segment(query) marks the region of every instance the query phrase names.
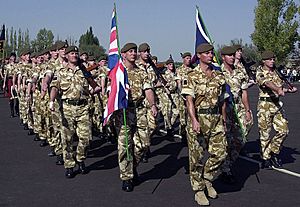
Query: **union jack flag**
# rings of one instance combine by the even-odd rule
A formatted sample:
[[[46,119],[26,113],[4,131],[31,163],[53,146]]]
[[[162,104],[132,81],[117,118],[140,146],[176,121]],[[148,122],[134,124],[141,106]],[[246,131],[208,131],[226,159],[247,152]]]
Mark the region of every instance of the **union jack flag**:
[[[105,108],[104,115],[104,125],[105,125],[114,111],[121,109],[127,108],[128,102],[128,95],[129,85],[127,72],[122,60],[120,53],[118,34],[117,25],[116,9],[115,5],[112,14],[112,23],[111,28],[110,41],[108,61],[109,74],[110,82],[110,90],[107,104]]]

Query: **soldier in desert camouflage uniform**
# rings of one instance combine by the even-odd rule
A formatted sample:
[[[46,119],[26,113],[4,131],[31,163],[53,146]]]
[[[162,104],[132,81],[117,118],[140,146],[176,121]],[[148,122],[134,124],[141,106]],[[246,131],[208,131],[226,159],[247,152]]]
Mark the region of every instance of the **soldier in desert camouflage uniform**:
[[[230,184],[235,182],[234,177],[231,170],[231,167],[238,157],[240,152],[242,148],[246,142],[247,128],[247,123],[251,122],[252,118],[252,114],[250,109],[247,90],[248,86],[248,77],[246,73],[240,68],[235,68],[234,64],[236,51],[234,47],[230,46],[226,46],[221,49],[221,54],[223,62],[221,69],[224,75],[227,86],[226,86],[230,96],[226,101],[226,116],[224,118],[226,125],[226,134],[228,145],[228,155],[225,162],[222,166],[222,177],[223,181]]]
[[[120,177],[123,182],[122,185],[122,190],[129,192],[133,190],[133,177],[137,178],[136,168],[145,150],[143,144],[143,140],[149,135],[147,130],[147,108],[143,106],[144,100],[146,97],[153,114],[151,115],[156,116],[157,112],[156,106],[154,100],[154,96],[151,82],[148,78],[147,73],[136,65],[135,62],[137,58],[137,45],[133,43],[126,43],[121,50],[121,51],[128,75],[129,86],[128,107],[126,110],[127,126],[128,137],[126,139],[126,134],[123,115],[123,110],[120,110],[115,113],[115,124],[118,137],[118,157],[120,172]],[[134,158],[132,159],[127,159],[128,155]],[[129,154],[125,153],[127,146]]]
[[[284,83],[280,78],[276,70],[275,65],[275,54],[271,51],[264,51],[262,54],[262,58],[263,66],[257,69],[256,79],[259,87],[259,99],[257,108],[258,110],[257,117],[258,115],[258,122],[261,146],[262,157],[264,161],[262,167],[262,168],[281,167],[282,165],[280,158],[278,156],[284,140],[288,134],[288,122],[285,116],[282,102],[280,101],[280,97],[285,95],[285,93],[293,93],[297,91],[297,88],[293,87],[287,89],[283,87]],[[272,127],[272,125],[275,130],[276,134],[270,139],[270,134]]]
[[[225,159],[227,154],[226,151],[227,143],[225,135],[221,110],[225,105],[224,99],[226,98],[225,79],[221,72],[213,70],[210,65],[213,59],[213,46],[204,42],[196,48],[198,58],[200,58],[200,63],[192,72],[188,73],[188,77],[183,80],[182,93],[186,98],[186,102],[189,116],[188,117],[187,128],[189,155],[190,177],[192,187],[195,192],[195,199],[199,205],[209,205],[209,201],[205,194],[205,189],[207,189],[208,196],[212,198],[217,198],[217,193],[213,187],[212,182],[216,176],[217,171]],[[206,162],[203,162],[204,154],[208,150],[209,156]]]
[[[86,72],[85,70],[78,65],[78,48],[74,46],[71,46],[66,49],[65,53],[68,60],[68,64],[57,72],[57,81],[51,84],[52,87],[50,97],[50,102],[49,106],[52,112],[54,109],[54,100],[59,89],[61,92],[61,98],[63,106],[62,115],[62,126],[63,134],[62,141],[64,164],[66,171],[65,176],[68,178],[73,178],[75,174],[73,170],[77,161],[79,168],[79,172],[83,174],[87,173],[84,161],[86,158],[86,150],[88,146],[91,135],[91,125],[89,112],[88,97],[95,90],[89,91],[89,84],[87,79],[91,77],[91,74]],[[74,157],[73,146],[73,139],[75,132],[79,139],[76,151],[76,157]]]

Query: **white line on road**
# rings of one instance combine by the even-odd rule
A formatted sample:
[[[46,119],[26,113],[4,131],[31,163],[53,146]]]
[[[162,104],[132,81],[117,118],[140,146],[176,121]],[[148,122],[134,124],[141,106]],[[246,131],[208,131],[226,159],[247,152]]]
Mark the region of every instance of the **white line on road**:
[[[300,174],[295,172],[293,172],[283,168],[278,168],[272,167],[274,170],[290,175],[297,177],[299,177],[300,179]],[[246,160],[257,164],[261,164],[262,163],[258,161],[250,158],[248,157],[243,156],[239,156],[240,158]]]

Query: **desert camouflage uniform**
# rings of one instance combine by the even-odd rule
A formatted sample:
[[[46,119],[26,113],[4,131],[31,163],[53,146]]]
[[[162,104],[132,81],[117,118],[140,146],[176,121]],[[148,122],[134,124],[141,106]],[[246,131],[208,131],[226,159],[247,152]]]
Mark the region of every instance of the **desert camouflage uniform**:
[[[179,96],[177,93],[177,87],[176,78],[174,73],[168,70],[167,70],[162,74],[163,78],[167,81],[168,85],[169,86],[166,86],[170,92],[174,105],[172,105],[172,103],[170,99],[167,95],[166,91],[163,86],[161,87],[156,88],[156,93],[158,97],[159,106],[160,110],[161,111],[164,118],[165,126],[166,129],[172,129],[173,125],[175,122],[179,114],[179,110],[178,106],[179,100]]]
[[[220,113],[220,107],[226,97],[225,84],[225,77],[218,71],[213,71],[213,78],[207,77],[205,73],[201,69],[199,64],[193,71],[189,73],[187,79],[183,80],[182,94],[194,97],[195,114],[200,124],[201,135],[199,135],[193,131],[190,115],[189,117],[188,115],[187,128],[189,155],[190,177],[191,184],[194,191],[203,191],[205,188],[205,180],[211,181],[215,178],[219,168],[225,159],[227,154],[226,151],[227,143],[223,125],[222,115]],[[205,163],[203,159],[205,151],[208,151],[209,157]]]
[[[149,135],[147,123],[147,108],[143,105],[145,97],[144,90],[152,88],[151,82],[148,77],[145,71],[141,69],[136,66],[135,68],[127,71],[130,88],[129,93],[129,98],[128,107],[126,110],[126,118],[128,137],[128,149],[130,157],[134,153],[133,160],[127,159],[126,146],[126,132],[124,122],[123,114],[123,110],[120,110],[115,113],[115,123],[116,129],[118,136],[118,157],[120,172],[120,176],[121,180],[128,180],[133,178],[133,167],[136,167],[144,153],[145,148],[144,147],[143,142]]]
[[[89,107],[88,103],[89,93],[89,85],[82,71],[77,66],[75,70],[65,67],[57,71],[57,80],[51,83],[51,87],[56,87],[61,93],[61,98],[63,106],[62,115],[62,123],[61,130],[63,131],[61,139],[62,139],[62,144],[64,163],[65,168],[71,168],[75,167],[77,161],[80,162],[84,161],[86,158],[86,149],[89,144],[89,141],[91,137],[91,125],[89,113]],[[76,161],[74,160],[73,143],[73,139],[75,132],[79,139],[76,152]]]
[[[182,127],[185,127],[187,123],[187,112],[185,104],[185,99],[184,101],[183,97],[179,97],[179,120],[181,125],[180,128],[180,135],[182,132]],[[193,70],[193,69],[184,65],[182,65],[176,69],[176,73],[177,81],[178,79],[181,83],[181,87],[183,84],[183,80],[186,79],[187,79],[187,74]]]
[[[150,147],[150,137],[156,128],[157,126],[156,122],[156,118],[152,115],[151,108],[148,101],[145,98],[144,105],[147,109],[147,113],[148,131],[149,135],[148,139],[144,140],[144,143],[145,147]],[[139,67],[146,72],[150,81],[153,86],[155,82],[156,82],[157,78],[155,73],[153,69],[148,62],[145,66],[140,60],[138,61],[137,62],[137,66]],[[155,94],[154,92],[155,98],[155,104],[157,103],[157,99]]]
[[[33,72],[32,63],[31,65],[30,63],[25,66],[23,74],[23,79],[25,79],[25,90],[24,94],[25,98],[25,103],[27,114],[27,121],[28,127],[29,129],[33,129],[34,125],[33,119],[32,106],[32,93],[31,89],[28,89],[28,84],[31,83],[32,83],[32,76]],[[30,94],[28,97],[27,90],[30,90]]]
[[[41,136],[42,128],[41,106],[41,100],[40,96],[41,88],[41,82],[40,75],[42,68],[41,70],[40,64],[33,66],[33,71],[32,78],[36,80],[36,83],[33,83],[36,85],[32,95],[33,101],[32,107],[34,123],[34,133],[39,134],[39,136]],[[44,139],[46,138],[45,136]]]
[[[253,123],[253,120],[247,121],[246,118],[246,112],[244,104],[242,102],[242,91],[247,90],[248,86],[248,81],[249,79],[247,75],[243,70],[243,68],[234,68],[232,74],[224,68],[224,64],[222,64],[221,69],[225,77],[226,84],[230,87],[230,91],[233,97],[226,99],[226,134],[228,145],[228,155],[225,162],[222,166],[222,172],[230,172],[230,167],[235,161],[237,159],[242,148],[246,142],[246,136],[250,128]]]
[[[264,67],[259,67],[257,70],[256,78],[259,88],[259,99],[257,108],[258,112],[257,114],[261,146],[262,156],[264,160],[270,159],[272,152],[276,154],[280,154],[280,149],[284,140],[288,134],[288,122],[285,116],[282,103],[273,91],[265,86],[263,85],[268,81],[274,83],[278,87],[283,87],[283,82],[275,71],[273,73]],[[273,125],[274,130],[275,129],[276,133],[274,137],[270,138],[270,133]]]

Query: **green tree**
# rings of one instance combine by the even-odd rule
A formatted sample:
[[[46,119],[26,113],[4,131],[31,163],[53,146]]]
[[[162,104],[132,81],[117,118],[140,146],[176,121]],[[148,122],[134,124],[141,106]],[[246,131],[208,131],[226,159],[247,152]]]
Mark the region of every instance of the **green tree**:
[[[104,54],[105,54],[105,49],[101,46],[100,46],[98,38],[95,36],[94,36],[93,32],[92,27],[90,27],[85,34],[81,35],[80,39],[79,40],[79,47],[80,51],[84,51],[88,52],[88,54],[92,55],[97,59]]]
[[[49,47],[53,44],[54,36],[51,30],[48,30],[45,28],[42,29],[41,28],[37,34],[36,39],[31,42],[32,46],[32,47],[34,50],[35,51],[41,51]]]
[[[300,7],[296,5],[294,1],[290,0],[258,0],[258,4],[255,10],[255,31],[251,36],[254,43],[260,52],[264,50],[270,50],[274,51],[279,61],[279,62],[283,62],[290,52],[292,52],[295,46],[296,41],[300,39],[297,31],[299,27],[299,15]]]

